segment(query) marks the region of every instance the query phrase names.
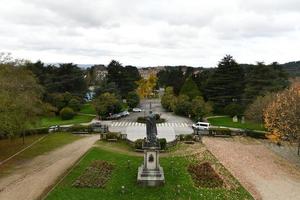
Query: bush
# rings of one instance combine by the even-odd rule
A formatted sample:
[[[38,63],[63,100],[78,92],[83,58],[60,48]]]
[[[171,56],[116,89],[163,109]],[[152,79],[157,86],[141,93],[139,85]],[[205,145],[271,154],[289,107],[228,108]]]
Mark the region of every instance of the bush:
[[[179,136],[180,141],[193,141],[194,139],[192,134],[189,134],[187,135],[182,134],[180,135]]]
[[[66,107],[64,108],[60,111],[60,116],[62,120],[68,120],[72,119],[75,115],[75,114],[72,108]]]
[[[245,130],[246,137],[247,136],[252,137],[258,139],[267,139],[264,132],[259,132],[251,130]]]
[[[127,98],[127,103],[130,108],[134,108],[135,107],[139,104],[140,100],[139,96],[138,95],[135,91],[131,91],[133,92],[129,92]]]
[[[142,149],[143,141],[145,140],[141,139],[137,139],[134,143],[135,150],[136,149]]]
[[[241,116],[243,113],[243,107],[241,105],[234,103],[232,103],[228,105],[224,108],[224,113],[231,116],[231,117],[236,116]]]
[[[212,135],[224,135],[231,136],[231,130],[227,128],[210,128],[209,130],[209,134]]]
[[[167,142],[165,138],[160,138],[159,141],[161,149],[162,150],[166,150],[167,146]]]
[[[75,111],[79,111],[81,107],[81,105],[80,101],[74,98],[73,98],[69,101],[68,106],[69,107],[71,108]]]
[[[120,139],[120,135],[118,133],[112,132],[110,132],[106,134],[106,140],[111,139]]]
[[[91,126],[76,125],[74,126],[69,127],[68,131],[73,132],[87,132],[89,133],[94,131],[92,130]]]

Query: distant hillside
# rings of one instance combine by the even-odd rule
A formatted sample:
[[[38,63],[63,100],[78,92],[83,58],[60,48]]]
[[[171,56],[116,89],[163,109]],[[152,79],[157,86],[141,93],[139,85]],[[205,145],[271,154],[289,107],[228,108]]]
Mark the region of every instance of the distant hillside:
[[[282,65],[284,70],[288,73],[290,77],[300,77],[300,61],[296,61],[294,62],[290,62],[283,64]]]

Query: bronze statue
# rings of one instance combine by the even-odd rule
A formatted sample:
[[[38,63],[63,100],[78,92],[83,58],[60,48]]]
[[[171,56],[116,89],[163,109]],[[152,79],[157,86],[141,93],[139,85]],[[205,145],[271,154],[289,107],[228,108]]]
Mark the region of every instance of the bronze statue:
[[[150,146],[155,146],[157,143],[157,134],[156,119],[155,115],[154,115],[151,110],[150,113],[148,117],[146,117],[146,127],[147,141]]]

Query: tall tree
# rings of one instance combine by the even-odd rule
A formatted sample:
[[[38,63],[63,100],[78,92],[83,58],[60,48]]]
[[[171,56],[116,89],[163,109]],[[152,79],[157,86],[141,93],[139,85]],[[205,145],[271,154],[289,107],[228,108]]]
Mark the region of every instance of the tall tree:
[[[281,66],[276,63],[276,62],[269,65],[265,65],[265,64],[260,62],[253,66],[249,69],[248,68],[248,72],[246,75],[246,80],[245,93],[244,97],[246,102],[250,103],[254,100],[256,96],[262,96],[266,94],[268,92],[276,92],[281,90],[285,88],[289,85],[289,83],[287,75],[283,70]]]
[[[206,89],[206,93],[208,100],[214,102],[215,108],[219,111],[227,105],[233,102],[240,103],[244,90],[244,74],[243,70],[235,60],[229,55],[227,55],[219,62],[218,67],[209,79],[207,83]]]
[[[38,85],[36,80],[31,72],[21,67],[8,64],[0,64],[0,128],[0,134],[3,134],[9,137],[19,134],[23,133],[23,143],[24,141],[24,131],[29,128],[31,124],[35,122],[37,115],[40,114],[42,105],[41,100],[41,95],[42,89],[40,85]]]
[[[118,61],[112,60],[108,66],[108,68],[107,66],[108,72],[107,79],[109,83],[115,83],[117,86],[119,90],[122,97],[125,98],[129,92],[134,91],[137,87],[136,81],[140,80],[140,76],[138,71],[136,67],[132,66],[129,66],[123,67]]]
[[[201,94],[197,86],[191,77],[189,78],[187,78],[184,83],[182,87],[181,86],[180,95],[187,95],[191,100],[198,96],[201,96]]]

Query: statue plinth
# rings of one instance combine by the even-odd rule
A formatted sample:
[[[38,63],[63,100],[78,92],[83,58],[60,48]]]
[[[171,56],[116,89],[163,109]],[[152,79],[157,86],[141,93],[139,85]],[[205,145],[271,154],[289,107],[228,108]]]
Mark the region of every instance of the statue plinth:
[[[146,186],[159,186],[164,185],[165,181],[163,169],[160,165],[159,162],[159,154],[160,146],[159,142],[156,137],[157,133],[157,131],[155,119],[152,114],[151,112],[149,116],[147,119],[146,129],[147,133],[147,140],[146,138],[143,144],[144,154],[144,161],[142,165],[138,168],[137,182],[141,185]]]

